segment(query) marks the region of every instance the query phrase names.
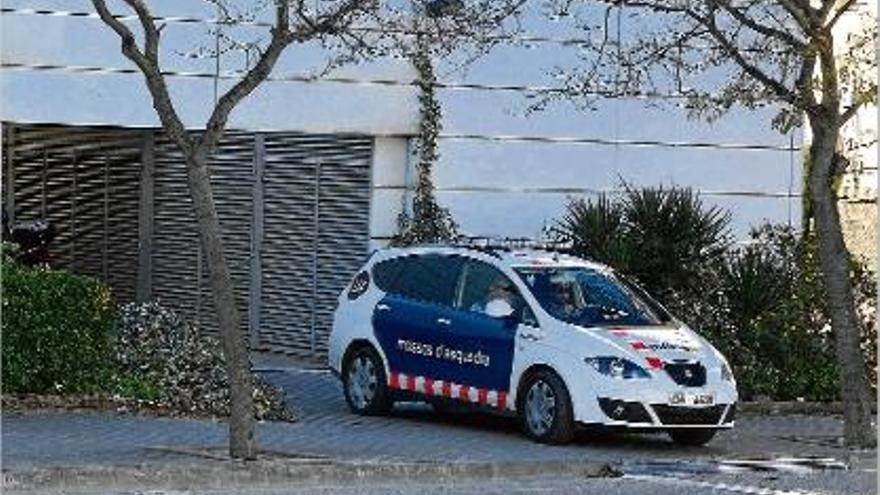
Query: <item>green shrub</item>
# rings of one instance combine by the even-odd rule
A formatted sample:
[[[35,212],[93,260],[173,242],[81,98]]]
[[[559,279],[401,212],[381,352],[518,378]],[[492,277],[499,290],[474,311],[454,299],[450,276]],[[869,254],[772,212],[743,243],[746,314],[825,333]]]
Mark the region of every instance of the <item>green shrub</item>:
[[[672,292],[703,291],[704,277],[710,272],[711,264],[706,261],[720,258],[730,246],[731,238],[729,230],[730,214],[722,209],[704,204],[697,193],[688,188],[648,188],[639,190],[628,188],[622,200],[626,221],[625,234],[637,256],[633,256],[627,270],[661,298]]]
[[[122,373],[117,371],[113,376],[108,389],[113,395],[122,399],[131,399],[144,402],[150,405],[157,405],[161,399],[163,392],[159,385],[145,378],[135,374]]]
[[[114,314],[109,288],[92,279],[63,271],[24,267],[4,256],[2,264],[2,384],[4,393],[68,393],[95,392],[105,387],[112,376],[111,337]]]
[[[704,335],[727,356],[737,378],[740,393],[746,400],[764,396],[779,400],[803,399],[822,401],[839,400],[839,374],[835,357],[835,346],[814,237],[800,235],[789,226],[765,225],[751,231],[751,243],[730,250],[713,269],[712,288],[703,294],[695,293],[671,300],[670,309]],[[853,273],[857,302],[862,310],[863,347],[869,372],[873,378],[876,361],[873,326],[874,285],[864,267],[853,263]]]
[[[181,413],[201,415],[229,416],[229,388],[224,359],[219,342],[210,336],[203,335],[172,311],[156,302],[128,304],[120,308],[114,349],[116,365],[124,375],[137,378],[133,392],[152,395],[153,404]],[[283,394],[256,375],[254,381],[255,415],[257,419],[290,420],[292,416],[285,406]]]
[[[631,266],[634,245],[626,235],[624,207],[619,203],[611,200],[602,193],[596,201],[577,199],[570,201],[563,216],[551,228],[551,235],[559,241],[570,243],[575,254],[601,261],[612,266],[623,268]]]

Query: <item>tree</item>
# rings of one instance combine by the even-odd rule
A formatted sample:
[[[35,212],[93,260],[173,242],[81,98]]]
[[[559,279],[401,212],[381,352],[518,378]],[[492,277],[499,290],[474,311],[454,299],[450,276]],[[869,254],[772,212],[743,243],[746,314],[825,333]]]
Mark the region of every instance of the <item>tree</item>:
[[[559,0],[553,3],[554,15],[565,14],[590,34],[600,33],[593,44],[583,47],[582,61],[575,69],[562,71],[566,89],[545,99],[565,98],[590,106],[601,96],[650,96],[652,101],[680,102],[693,118],[716,119],[737,105],[750,109],[771,105],[781,108],[771,125],[783,131],[805,123],[811,137],[805,187],[818,240],[818,248],[834,333],[844,407],[845,441],[848,446],[872,446],[876,442],[871,423],[870,397],[859,342],[860,326],[854,301],[849,261],[842,234],[833,180],[846,162],[840,148],[842,128],[863,105],[877,102],[876,19],[863,21],[864,31],[840,38],[834,29],[845,16],[861,16],[856,0],[604,0],[589,2]],[[626,17],[627,38],[612,36],[612,14],[618,14],[616,26]]]
[[[289,45],[317,41],[338,52],[334,64],[391,53],[407,43],[412,34],[407,30],[412,13],[399,9],[399,3],[390,2],[386,5],[377,0],[332,0],[314,3],[298,0],[253,1],[255,11],[263,4],[274,6],[274,19],[268,43],[258,49],[258,59],[231,88],[218,98],[202,132],[189,132],[176,110],[161,68],[160,43],[163,26],[157,23],[146,0],[123,0],[135,12],[143,43],[139,45],[134,31],[109,9],[105,0],[91,0],[99,17],[120,38],[122,54],[137,66],[143,76],[155,110],[165,132],[181,151],[185,160],[187,179],[202,251],[205,257],[230,385],[230,455],[234,458],[253,459],[255,455],[253,389],[246,337],[240,328],[240,319],[235,302],[235,293],[224,251],[223,235],[212,188],[208,159],[222,136],[230,114],[238,104],[268,78],[280,56]],[[524,0],[477,0],[468,6],[456,7],[450,15],[436,19],[429,27],[438,39],[452,47],[456,39],[477,42],[485,38],[484,34],[501,26],[504,20],[517,14]],[[228,0],[207,0],[225,12],[231,11]],[[444,0],[435,8],[443,8],[450,1]],[[236,19],[230,18],[223,21],[234,24]]]

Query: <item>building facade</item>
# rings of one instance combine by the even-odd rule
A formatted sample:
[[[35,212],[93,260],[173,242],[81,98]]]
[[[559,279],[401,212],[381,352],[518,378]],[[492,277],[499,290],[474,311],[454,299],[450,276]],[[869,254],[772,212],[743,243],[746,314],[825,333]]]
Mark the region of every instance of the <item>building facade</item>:
[[[880,179],[878,175],[878,120],[879,116],[877,103],[864,106],[842,130],[843,138],[840,144],[849,163],[844,173],[838,190],[841,221],[847,246],[851,252],[876,270],[880,261],[877,254],[880,249],[880,225],[878,217],[878,183]],[[843,16],[836,27],[835,39],[841,46],[840,51],[848,50],[847,43],[855,36],[864,36],[867,30],[877,30],[878,6],[876,1],[860,1],[854,6],[851,14]],[[863,77],[872,78],[877,83],[876,62]]]
[[[313,46],[293,46],[280,58],[272,77],[231,114],[227,132],[212,160],[212,176],[242,313],[254,345],[293,353],[322,354],[336,296],[371,249],[385,244],[396,229],[396,219],[407,203],[413,183],[412,138],[418,130],[418,96],[412,66],[403,59],[386,59],[322,73],[328,54]],[[781,136],[768,129],[774,109],[734,113],[731,118],[709,125],[687,119],[682,109],[620,98],[605,102],[589,113],[568,105],[526,116],[529,93],[558,83],[549,72],[557,62],[570,61],[579,48],[557,24],[527,21],[533,41],[507,43],[475,61],[438,60],[439,96],[444,115],[434,180],[440,204],[448,206],[466,235],[535,237],[560,214],[569,198],[621,193],[623,186],[689,186],[699,191],[706,202],[732,211],[735,235],[743,239],[751,226],[765,222],[800,224],[800,183],[799,136]],[[113,286],[120,301],[157,298],[207,329],[214,325],[204,268],[194,231],[180,154],[164,137],[141,76],[119,52],[119,39],[97,19],[87,0],[7,0],[0,16],[4,204],[17,219],[49,218],[59,232],[53,248],[57,264],[100,277]],[[214,13],[204,2],[151,1],[157,15],[164,16],[162,63],[180,118],[194,131],[204,125],[215,100],[250,63],[242,53],[231,51],[218,58],[202,55],[216,40],[209,31]],[[232,26],[223,34],[244,40],[253,37],[255,26]]]

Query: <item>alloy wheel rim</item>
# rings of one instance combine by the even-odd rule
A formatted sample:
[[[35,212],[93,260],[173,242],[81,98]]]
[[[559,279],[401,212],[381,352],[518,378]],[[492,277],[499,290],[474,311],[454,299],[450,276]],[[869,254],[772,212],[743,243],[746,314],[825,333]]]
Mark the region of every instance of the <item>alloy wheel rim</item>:
[[[526,414],[526,421],[530,430],[534,435],[539,436],[543,435],[552,428],[556,411],[556,397],[551,387],[544,380],[538,380],[529,389],[527,393],[525,410]]]
[[[369,406],[376,393],[378,381],[375,367],[371,359],[365,356],[359,356],[354,361],[349,371],[348,380],[349,397],[357,409],[364,409]]]

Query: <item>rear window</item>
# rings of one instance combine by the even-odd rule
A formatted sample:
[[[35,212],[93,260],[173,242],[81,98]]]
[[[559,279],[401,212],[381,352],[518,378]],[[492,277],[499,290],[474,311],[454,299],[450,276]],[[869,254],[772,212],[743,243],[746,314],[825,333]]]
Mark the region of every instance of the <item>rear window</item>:
[[[452,305],[458,277],[463,261],[460,257],[437,255],[411,255],[380,262],[373,269],[373,275],[377,286],[385,292],[425,302],[448,305]]]
[[[387,293],[393,293],[396,291],[393,288],[395,282],[403,270],[405,258],[396,258],[378,263],[372,268],[374,282],[379,289]]]

